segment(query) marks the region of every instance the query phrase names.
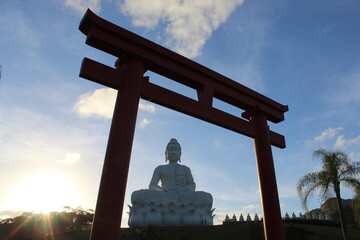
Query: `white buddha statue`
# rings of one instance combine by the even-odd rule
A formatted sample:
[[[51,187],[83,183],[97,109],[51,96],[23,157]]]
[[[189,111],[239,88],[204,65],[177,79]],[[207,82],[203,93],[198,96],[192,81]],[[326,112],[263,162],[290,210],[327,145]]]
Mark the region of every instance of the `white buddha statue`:
[[[212,225],[213,220],[212,197],[209,193],[201,191],[195,191],[195,184],[190,169],[186,166],[179,164],[181,155],[181,147],[177,140],[173,138],[167,145],[165,153],[167,164],[158,166],[154,171],[152,178],[149,185],[149,189],[134,191],[131,197],[131,201],[133,205],[130,212],[129,227],[159,226],[173,226],[196,225],[201,225],[204,221],[208,225]],[[147,216],[149,213],[152,217]]]

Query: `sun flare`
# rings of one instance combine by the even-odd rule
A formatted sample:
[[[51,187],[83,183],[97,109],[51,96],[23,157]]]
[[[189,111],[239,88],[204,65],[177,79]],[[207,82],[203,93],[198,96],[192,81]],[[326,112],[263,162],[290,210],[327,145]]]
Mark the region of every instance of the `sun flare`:
[[[76,207],[80,205],[79,191],[73,182],[68,178],[63,175],[45,172],[47,173],[40,173],[32,175],[21,180],[19,182],[12,190],[9,197],[9,204],[11,209],[17,209],[25,211],[40,212],[60,211],[65,206]]]

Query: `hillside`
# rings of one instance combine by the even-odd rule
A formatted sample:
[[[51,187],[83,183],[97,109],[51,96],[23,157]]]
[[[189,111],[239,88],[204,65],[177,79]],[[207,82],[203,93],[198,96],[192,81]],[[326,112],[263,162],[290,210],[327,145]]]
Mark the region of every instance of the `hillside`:
[[[136,240],[141,239],[164,240],[239,240],[263,240],[264,238],[262,224],[260,223],[248,223],[244,222],[244,224],[223,226],[224,225],[201,227],[167,227],[136,229],[124,228],[120,230],[120,234],[121,240]],[[341,239],[341,229],[337,227],[322,226],[301,224],[284,224],[286,240],[337,240]],[[89,239],[89,232],[82,232],[63,235],[60,237],[53,238],[56,240],[85,240]],[[360,232],[360,227],[349,227],[349,240],[359,240]]]
[[[316,214],[314,215],[319,215],[319,212],[322,212],[323,214],[327,213],[331,218],[331,219],[339,221],[339,216],[336,198],[329,198],[322,204],[320,208],[314,209],[308,212],[310,215],[314,213]],[[352,208],[352,204],[353,200],[351,199],[342,199],[342,201],[344,209],[345,220],[348,225],[351,224],[355,224],[354,213]]]

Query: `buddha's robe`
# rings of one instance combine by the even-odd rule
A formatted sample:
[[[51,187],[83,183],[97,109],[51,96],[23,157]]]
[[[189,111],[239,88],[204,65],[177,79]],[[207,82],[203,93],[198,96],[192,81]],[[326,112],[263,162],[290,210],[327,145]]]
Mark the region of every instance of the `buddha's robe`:
[[[211,194],[201,191],[195,191],[195,184],[190,169],[186,166],[175,163],[168,163],[170,164],[158,166],[154,171],[153,176],[148,189],[139,190],[134,192],[131,197],[131,201],[133,205],[142,205],[157,204],[167,205],[170,203],[174,203],[177,205],[185,204],[186,205],[193,204],[197,206],[205,204],[212,204],[212,198]],[[161,180],[161,186],[157,185]]]

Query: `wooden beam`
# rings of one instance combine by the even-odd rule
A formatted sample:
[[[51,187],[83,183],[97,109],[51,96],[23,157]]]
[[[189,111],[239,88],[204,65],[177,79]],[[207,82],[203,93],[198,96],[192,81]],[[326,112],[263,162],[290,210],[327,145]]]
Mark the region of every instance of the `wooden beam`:
[[[123,71],[120,69],[115,69],[102,64],[90,59],[86,58],[84,58],[82,62],[79,76],[86,79],[93,81],[105,86],[116,89],[120,89],[122,84],[122,79]]]
[[[253,124],[250,122],[215,108],[209,104],[205,105],[200,101],[197,101],[174,92],[149,82],[148,82],[146,77],[141,92],[141,98],[166,107],[200,119],[241,134],[245,135],[249,137],[256,138],[257,134]],[[285,138],[280,134],[270,131],[271,144],[280,148],[285,148]],[[207,100],[211,95],[210,93],[208,97],[204,97],[204,102],[210,103],[212,100]]]

